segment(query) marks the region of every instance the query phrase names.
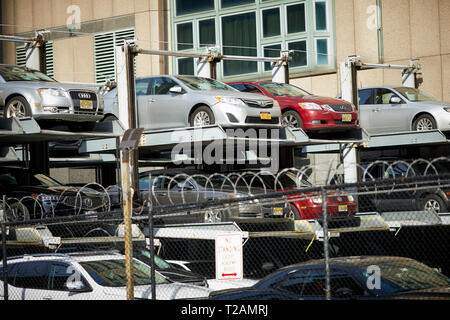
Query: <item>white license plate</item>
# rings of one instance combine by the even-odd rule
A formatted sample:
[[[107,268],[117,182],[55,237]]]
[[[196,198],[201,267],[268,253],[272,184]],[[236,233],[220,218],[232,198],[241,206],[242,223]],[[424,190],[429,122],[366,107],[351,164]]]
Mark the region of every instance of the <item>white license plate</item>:
[[[93,102],[88,100],[80,100],[80,109],[87,109],[92,110],[93,108]]]

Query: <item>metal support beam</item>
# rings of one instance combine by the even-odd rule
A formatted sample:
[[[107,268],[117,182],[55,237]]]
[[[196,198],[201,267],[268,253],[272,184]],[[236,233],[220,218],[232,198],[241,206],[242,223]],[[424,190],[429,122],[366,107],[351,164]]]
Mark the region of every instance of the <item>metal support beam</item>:
[[[289,82],[289,60],[290,62],[291,58],[289,55],[289,51],[283,51],[282,50],[280,59],[275,62],[272,63],[272,81],[275,82],[280,83],[284,83],[288,84]]]

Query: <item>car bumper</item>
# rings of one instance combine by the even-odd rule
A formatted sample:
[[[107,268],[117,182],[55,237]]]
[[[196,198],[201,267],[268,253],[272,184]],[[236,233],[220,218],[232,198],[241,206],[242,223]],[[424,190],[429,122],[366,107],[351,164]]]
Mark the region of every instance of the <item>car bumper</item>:
[[[344,113],[327,111],[309,110],[305,110],[301,109],[303,110],[298,110],[303,122],[303,130],[316,130],[333,129],[337,129],[356,128],[358,124],[358,112],[342,112]],[[344,119],[347,117],[349,119]]]
[[[281,111],[278,106],[270,108],[255,108],[244,106],[240,106],[221,102],[216,104],[212,107],[215,117],[216,123],[224,127],[236,127],[281,128]]]

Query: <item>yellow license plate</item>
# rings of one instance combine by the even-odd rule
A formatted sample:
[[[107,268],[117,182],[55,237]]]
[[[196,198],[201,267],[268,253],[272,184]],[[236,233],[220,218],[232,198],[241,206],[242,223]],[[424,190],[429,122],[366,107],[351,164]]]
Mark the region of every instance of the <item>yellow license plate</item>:
[[[343,114],[342,117],[342,121],[345,122],[351,122],[352,120],[352,115],[350,114]]]
[[[349,210],[348,209],[347,205],[339,205],[338,209],[340,213],[341,212],[345,212]]]
[[[272,118],[270,113],[260,113],[260,118],[263,120],[271,120]]]
[[[80,100],[80,109],[93,109],[93,102],[88,100]]]
[[[273,214],[276,215],[283,215],[283,208],[273,208]]]

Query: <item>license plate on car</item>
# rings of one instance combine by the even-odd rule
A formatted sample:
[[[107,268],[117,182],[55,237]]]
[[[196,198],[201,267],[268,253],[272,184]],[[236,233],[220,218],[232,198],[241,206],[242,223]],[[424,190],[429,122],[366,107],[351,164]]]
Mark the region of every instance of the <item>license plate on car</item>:
[[[93,107],[93,102],[88,100],[80,100],[80,109],[91,109],[92,111]]]
[[[342,117],[342,121],[345,122],[351,122],[352,120],[352,115],[350,114],[343,114]]]
[[[340,212],[344,212],[348,211],[348,209],[347,205],[339,205],[338,210]]]
[[[273,215],[283,215],[283,208],[273,208]]]
[[[263,120],[271,120],[272,118],[271,114],[269,113],[260,113],[260,118]]]

